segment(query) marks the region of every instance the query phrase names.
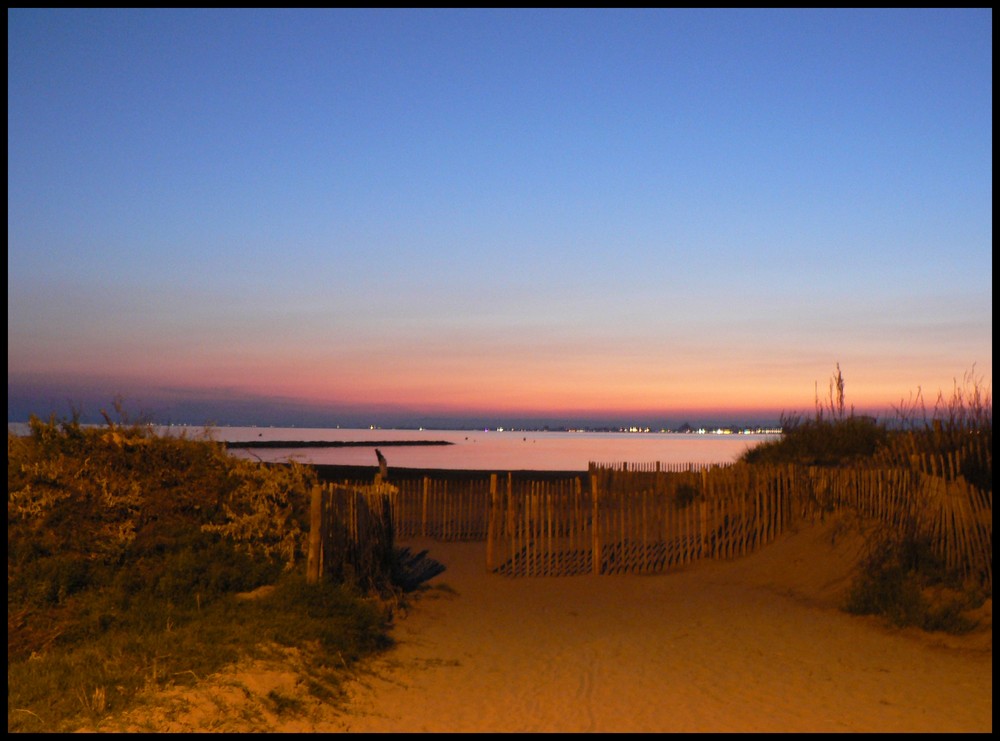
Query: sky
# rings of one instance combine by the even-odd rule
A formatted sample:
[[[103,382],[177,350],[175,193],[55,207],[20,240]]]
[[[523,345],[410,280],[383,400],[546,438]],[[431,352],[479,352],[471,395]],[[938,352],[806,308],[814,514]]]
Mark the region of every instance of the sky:
[[[8,422],[80,411],[86,420],[122,398],[126,407],[163,423],[336,425],[617,421],[662,424],[778,419],[782,413],[813,410],[839,363],[849,406],[884,411],[921,392],[929,404],[969,374],[992,389],[992,10],[8,10]]]

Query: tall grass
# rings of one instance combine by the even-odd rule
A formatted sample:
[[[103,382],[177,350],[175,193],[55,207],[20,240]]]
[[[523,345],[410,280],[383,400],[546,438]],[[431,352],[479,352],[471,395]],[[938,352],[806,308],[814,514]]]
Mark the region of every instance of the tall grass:
[[[894,407],[895,418],[890,425],[893,433],[878,454],[879,463],[887,465],[906,465],[923,455],[956,455],[960,462],[960,474],[970,483],[984,491],[992,491],[992,387],[981,377],[975,376],[974,368],[964,374],[962,381],[955,380],[950,397],[939,391],[932,409],[928,409],[920,389]]]
[[[889,433],[886,426],[873,417],[855,414],[853,406],[848,408],[846,402],[846,383],[838,363],[829,383],[829,398],[826,404],[822,402],[817,391],[813,418],[807,418],[795,413],[783,413],[781,419],[782,435],[779,439],[763,443],[747,451],[740,460],[750,463],[793,463],[810,466],[838,466],[855,464],[870,460],[887,444]]]
[[[128,708],[144,689],[196,680],[266,643],[319,646],[313,657],[318,672],[328,664],[341,667],[387,645],[388,612],[347,584],[306,587],[302,567],[308,526],[305,495],[317,481],[313,469],[294,465],[265,465],[228,456],[220,443],[153,434],[149,425],[107,419],[106,427],[84,427],[75,413],[68,419],[30,420],[27,437],[8,436],[8,729],[15,731],[65,731],[98,724],[105,715]],[[265,598],[249,601],[236,596],[266,584],[275,586]]]
[[[932,408],[928,409],[920,390],[894,408],[894,418],[887,421],[857,414],[845,402],[845,382],[838,364],[829,384],[829,399],[822,403],[817,392],[815,412],[811,419],[796,415],[782,416],[784,430],[781,439],[750,449],[741,459],[750,463],[792,463],[809,466],[920,467],[928,457],[939,460],[950,455],[959,461],[958,474],[980,490],[992,492],[992,388],[970,370],[960,383],[956,381],[949,397],[940,391]],[[867,530],[866,551],[853,580],[845,607],[852,613],[881,615],[898,625],[915,625],[925,629],[962,632],[972,627],[962,612],[992,596],[976,585],[963,583],[959,575],[948,571],[932,547],[932,540],[923,523],[929,521],[918,507],[912,507],[895,526],[874,522]],[[950,475],[950,467],[937,473]],[[914,491],[914,504],[922,501]]]
[[[847,407],[845,396],[846,383],[838,363],[829,383],[829,400],[822,402],[817,392],[814,414],[810,418],[798,413],[783,413],[781,419],[783,434],[779,439],[763,443],[747,451],[740,460],[750,463],[795,463],[804,465],[835,466],[855,465],[910,466],[916,454],[943,455],[992,449],[992,388],[970,370],[960,383],[956,380],[950,397],[939,391],[934,407],[928,408],[920,390],[893,407],[894,416],[887,420],[856,414],[853,406]],[[963,457],[963,477],[985,490],[992,490],[992,456]]]

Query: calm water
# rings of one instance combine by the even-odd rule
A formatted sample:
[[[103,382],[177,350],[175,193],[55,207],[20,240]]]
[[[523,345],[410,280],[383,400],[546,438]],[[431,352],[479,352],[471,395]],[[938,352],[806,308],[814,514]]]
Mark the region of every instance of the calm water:
[[[346,441],[441,440],[454,443],[446,446],[412,446],[386,447],[382,449],[390,467],[489,470],[586,470],[589,462],[670,463],[730,463],[749,448],[775,436],[768,435],[739,435],[644,433],[588,433],[566,432],[478,431],[269,428],[215,428],[214,439],[228,441],[274,440],[285,441],[316,440]],[[374,445],[363,447],[315,449],[255,449],[251,451],[234,450],[232,454],[250,457],[251,452],[264,461],[296,460],[305,463],[377,466]]]
[[[271,461],[295,460],[303,463],[376,466],[375,442],[393,440],[420,440],[449,441],[453,445],[384,447],[382,451],[390,467],[487,470],[585,470],[591,461],[602,463],[730,463],[749,448],[776,436],[770,435],[722,435],[712,434],[479,431],[246,427],[216,427],[209,432],[213,440],[233,442],[258,441],[372,441],[372,446],[341,448],[301,448],[234,450],[233,455]],[[198,427],[156,428],[160,434],[184,434],[192,438],[201,438],[206,433]],[[18,434],[26,432],[26,425],[9,424],[8,428]]]

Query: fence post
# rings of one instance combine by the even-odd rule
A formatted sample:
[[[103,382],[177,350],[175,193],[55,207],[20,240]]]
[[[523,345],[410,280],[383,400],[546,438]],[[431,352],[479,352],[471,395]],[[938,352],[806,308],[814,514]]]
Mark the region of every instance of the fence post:
[[[323,490],[319,485],[313,487],[311,492],[309,546],[307,561],[307,571],[306,578],[307,584],[318,584],[322,565]]]
[[[593,573],[600,576],[602,563],[600,536],[599,517],[599,508],[598,495],[599,489],[596,475],[591,475],[591,482],[592,508],[592,557]]]
[[[511,553],[513,559],[514,549],[515,518],[513,501],[512,474],[508,471],[507,479],[504,511],[505,513],[505,522],[506,532],[511,536]]]
[[[423,479],[422,515],[421,518],[421,536],[426,538],[427,530],[427,523],[428,503],[430,480],[426,475]]]
[[[487,539],[487,552],[486,556],[487,564],[487,571],[491,573],[494,569],[494,541],[496,537],[496,531],[497,499],[498,495],[497,488],[497,474],[493,472],[490,476],[490,504],[488,516]]]
[[[708,529],[708,507],[709,503],[706,497],[699,503],[700,515],[700,542],[699,555],[701,559],[709,556]]]

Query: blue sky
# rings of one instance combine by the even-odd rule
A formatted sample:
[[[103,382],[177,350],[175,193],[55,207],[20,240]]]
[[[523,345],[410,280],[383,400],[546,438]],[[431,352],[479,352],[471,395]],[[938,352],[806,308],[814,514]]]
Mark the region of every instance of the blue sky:
[[[839,361],[848,383],[848,401],[867,408],[887,407],[920,388],[931,398],[969,370],[992,384],[992,11],[976,9],[859,11],[211,10],[8,10],[8,421],[68,410],[67,401],[92,411],[120,394],[164,421],[347,423],[441,418],[719,420],[810,409]]]

